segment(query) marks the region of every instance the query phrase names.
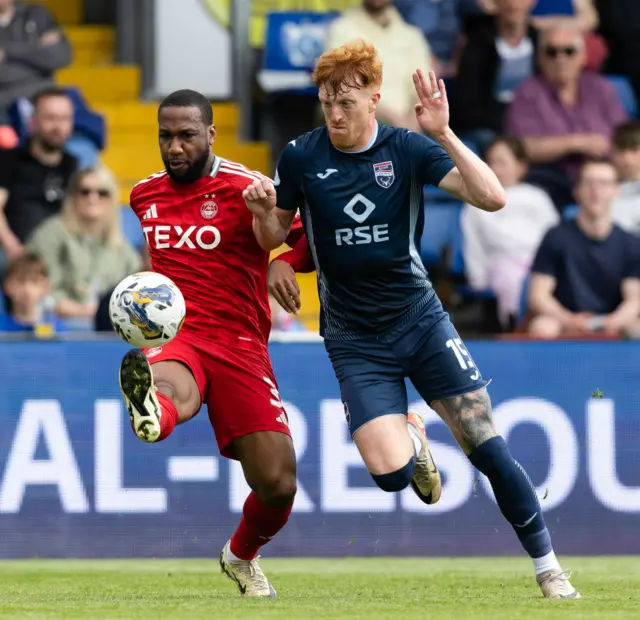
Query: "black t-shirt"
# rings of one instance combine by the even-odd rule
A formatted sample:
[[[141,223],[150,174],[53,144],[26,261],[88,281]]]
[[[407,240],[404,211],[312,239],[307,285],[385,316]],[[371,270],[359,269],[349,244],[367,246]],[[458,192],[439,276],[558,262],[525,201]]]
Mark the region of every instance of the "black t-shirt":
[[[0,187],[10,192],[5,211],[9,226],[23,244],[37,226],[48,217],[59,213],[70,178],[77,168],[77,160],[66,152],[59,164],[54,166],[44,165],[33,157],[25,146],[0,152]]]
[[[553,276],[557,282],[554,297],[570,312],[589,312],[599,315],[604,315],[615,311],[622,301],[621,290],[622,281],[629,278],[640,278],[640,242],[638,238],[615,226],[609,236],[602,240],[594,240],[584,234],[575,221],[563,223],[551,229],[544,238],[539,248],[531,272]]]

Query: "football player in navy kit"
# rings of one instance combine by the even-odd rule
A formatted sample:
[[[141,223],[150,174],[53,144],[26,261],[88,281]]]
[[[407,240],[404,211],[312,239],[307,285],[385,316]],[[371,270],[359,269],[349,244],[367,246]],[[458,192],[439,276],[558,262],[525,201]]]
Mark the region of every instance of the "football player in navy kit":
[[[245,202],[254,215],[254,233],[265,251],[282,245],[298,208],[302,216],[308,246],[316,268],[321,306],[321,333],[340,386],[350,431],[368,470],[379,488],[392,493],[410,486],[424,503],[435,503],[440,497],[441,479],[430,452],[421,417],[407,413],[406,377],[426,401],[442,418],[473,465],[489,479],[499,507],[533,561],[538,584],[546,598],[575,598],[579,596],[558,564],[533,484],[493,425],[487,385],[441,305],[419,256],[419,241],[425,224],[422,191],[424,184],[432,184],[485,211],[497,211],[505,205],[505,192],[493,172],[458,139],[449,127],[449,107],[444,82],[417,70],[413,77],[417,95],[416,117],[426,136],[378,124],[375,115],[383,69],[373,45],[358,41],[329,51],[319,58],[314,75],[326,124],[292,141],[282,152],[273,184],[261,179],[244,190]]]

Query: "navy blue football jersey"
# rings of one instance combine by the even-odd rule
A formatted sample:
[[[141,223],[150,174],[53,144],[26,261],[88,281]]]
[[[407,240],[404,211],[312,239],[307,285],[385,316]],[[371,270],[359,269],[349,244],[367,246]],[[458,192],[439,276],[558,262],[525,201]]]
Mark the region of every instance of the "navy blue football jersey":
[[[326,127],[318,128],[294,140],[284,150],[278,164],[275,180],[278,207],[287,210],[299,209],[317,271],[319,295],[321,303],[321,333],[326,339],[353,340],[386,332],[410,320],[426,307],[436,294],[420,257],[420,241],[424,225],[423,186],[427,184],[437,185],[455,165],[442,147],[430,139],[406,130],[379,125],[369,147],[359,152],[342,152],[331,144]]]

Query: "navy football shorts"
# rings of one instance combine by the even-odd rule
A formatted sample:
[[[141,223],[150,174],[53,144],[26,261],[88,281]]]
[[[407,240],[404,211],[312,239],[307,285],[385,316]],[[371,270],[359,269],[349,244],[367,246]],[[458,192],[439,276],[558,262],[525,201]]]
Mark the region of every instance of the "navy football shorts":
[[[389,414],[407,413],[408,401],[405,379],[409,379],[426,403],[457,396],[481,389],[490,382],[484,379],[461,340],[448,315],[436,299],[417,320],[383,336],[351,341],[325,340],[325,346],[340,385],[341,395],[351,434],[372,419]]]

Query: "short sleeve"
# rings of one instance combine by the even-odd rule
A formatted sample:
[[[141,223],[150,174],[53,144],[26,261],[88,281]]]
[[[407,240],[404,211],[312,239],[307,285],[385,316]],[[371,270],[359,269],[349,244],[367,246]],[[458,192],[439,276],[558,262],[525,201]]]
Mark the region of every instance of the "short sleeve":
[[[302,192],[296,167],[298,156],[294,140],[286,146],[282,153],[275,172],[274,185],[276,189],[277,197],[277,207],[287,211],[292,211],[296,210],[301,206],[302,200]]]
[[[438,186],[442,180],[455,166],[453,161],[442,147],[434,141],[422,135],[406,130],[405,133],[405,141],[412,167],[423,185],[429,185]]]
[[[563,245],[562,240],[561,227],[554,227],[546,233],[538,249],[531,269],[532,273],[548,275],[557,278],[559,274],[559,270],[562,260],[562,249]]]

